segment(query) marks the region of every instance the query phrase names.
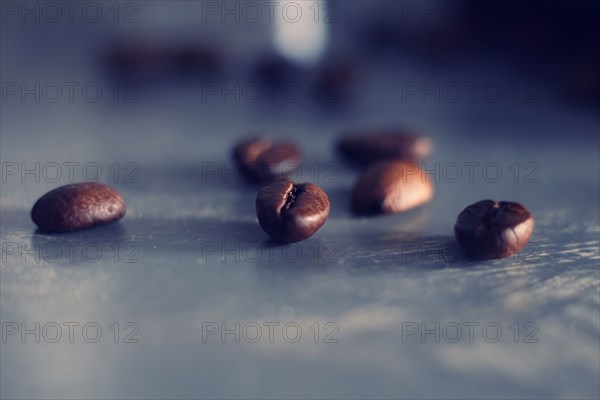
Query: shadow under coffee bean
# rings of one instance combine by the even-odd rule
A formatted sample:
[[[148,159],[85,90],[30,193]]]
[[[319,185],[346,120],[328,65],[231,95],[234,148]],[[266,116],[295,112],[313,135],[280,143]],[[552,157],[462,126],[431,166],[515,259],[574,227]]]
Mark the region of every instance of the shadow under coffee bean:
[[[330,204],[326,193],[317,185],[310,183],[296,184],[289,180],[279,180],[263,188],[258,194],[256,200],[256,211],[259,222],[264,231],[278,241],[288,243],[301,241],[313,235],[326,222],[330,209]]]
[[[47,193],[35,203],[31,212],[32,221],[43,231],[50,232],[64,232],[85,229],[118,221],[125,215],[126,209],[124,201],[120,194],[113,188],[99,183],[89,182],[62,186]]]
[[[522,250],[529,241],[534,227],[534,220],[532,214],[520,203],[504,201],[498,202],[491,200],[482,200],[467,207],[460,213],[455,223],[454,230],[457,241],[464,249],[469,256],[478,259],[498,259],[508,257]]]

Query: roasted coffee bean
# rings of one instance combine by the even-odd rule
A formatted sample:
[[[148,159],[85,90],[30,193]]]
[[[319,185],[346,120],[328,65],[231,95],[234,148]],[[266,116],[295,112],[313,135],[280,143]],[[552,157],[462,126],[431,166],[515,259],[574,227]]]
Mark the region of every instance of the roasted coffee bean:
[[[413,162],[418,162],[429,155],[431,151],[432,145],[430,140],[419,135],[402,130],[385,130],[363,134],[352,134],[341,139],[338,143],[338,151],[349,161],[358,165],[370,165],[377,162],[388,160],[399,160]]]
[[[248,180],[252,182],[269,182],[296,172],[301,160],[300,154],[296,146],[290,143],[275,143],[263,138],[255,138],[239,143],[234,149],[233,156],[243,176]]]
[[[62,186],[51,191],[42,196],[34,205],[31,214],[33,222],[42,230],[52,232],[61,232],[79,230],[101,225],[117,221],[125,215],[126,207],[121,195],[111,187],[97,183],[90,182]]]
[[[460,213],[455,223],[454,230],[457,241],[465,250],[469,256],[479,259],[496,259],[508,257],[522,250],[528,242],[533,231],[534,225],[534,219],[530,212],[522,205],[518,203],[505,201],[498,202],[491,200],[483,200],[469,206]]]
[[[369,167],[358,179],[354,187],[352,195],[352,205],[355,212],[362,215],[396,213],[405,211],[423,204],[430,200],[433,194],[433,186],[429,177],[416,164],[399,161],[387,161]]]
[[[289,180],[279,180],[263,188],[258,194],[256,200],[256,211],[259,222],[264,231],[277,240],[288,243],[301,241],[313,235],[326,221],[330,210],[330,204],[326,193],[317,185],[310,183],[296,184]]]

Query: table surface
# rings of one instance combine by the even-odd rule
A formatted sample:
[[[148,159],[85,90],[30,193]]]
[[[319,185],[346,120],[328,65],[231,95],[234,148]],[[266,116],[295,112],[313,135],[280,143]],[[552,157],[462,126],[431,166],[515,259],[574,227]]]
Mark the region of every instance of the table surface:
[[[391,71],[373,71],[360,99],[345,107],[297,103],[277,104],[199,100],[199,88],[177,82],[144,89],[137,104],[3,101],[1,120],[3,169],[16,165],[19,172],[3,177],[1,196],[2,259],[0,289],[2,329],[1,396],[9,398],[599,398],[600,328],[598,116],[547,97],[534,104],[400,101],[389,87]],[[332,148],[342,129],[397,125],[415,126],[433,138],[435,150],[424,166],[434,175],[436,195],[429,204],[401,215],[358,219],[349,211],[349,194],[358,171],[338,160]],[[328,221],[314,236],[298,244],[279,245],[269,240],[256,221],[254,203],[257,189],[231,175],[230,146],[250,131],[263,131],[296,141],[305,157],[296,180],[317,182],[328,193],[333,207]],[[537,225],[526,251],[509,259],[480,262],[465,260],[457,251],[451,227],[462,208],[484,198],[519,201],[532,211]],[[37,197],[59,185],[91,177],[99,168],[102,181],[119,189],[127,203],[127,216],[117,224],[69,234],[49,235],[37,231],[28,214]],[[415,65],[407,65],[402,72],[414,79],[446,79]],[[40,179],[20,172],[40,162]],[[61,165],[62,179],[52,183],[54,163]],[[65,162],[74,162],[74,177],[69,179]],[[2,79],[19,80],[18,72],[14,70]],[[472,178],[466,163],[474,166]],[[57,324],[63,335],[56,339]]]

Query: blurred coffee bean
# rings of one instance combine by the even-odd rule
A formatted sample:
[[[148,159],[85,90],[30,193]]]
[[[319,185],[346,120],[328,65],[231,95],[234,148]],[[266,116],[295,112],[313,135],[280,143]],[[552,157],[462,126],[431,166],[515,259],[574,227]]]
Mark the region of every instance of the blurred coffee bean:
[[[258,194],[256,200],[256,211],[259,222],[264,231],[276,240],[287,243],[296,242],[303,240],[311,236],[326,222],[330,209],[330,204],[326,193],[317,185],[310,183],[296,184],[289,180],[279,180],[263,188]]]
[[[396,213],[405,211],[428,202],[433,197],[433,186],[428,175],[413,163],[398,161],[388,161],[373,165],[360,175],[353,189],[352,196],[352,207],[357,214],[366,215]]]
[[[407,131],[399,129],[383,130],[358,134],[351,134],[342,138],[338,143],[338,151],[349,161],[358,165],[369,165],[380,161],[391,160],[398,160],[415,162],[419,162],[431,153],[432,144],[429,139]]]
[[[111,73],[120,79],[136,80],[147,79],[154,79],[165,76],[168,72],[171,61],[170,53],[157,43],[141,42],[137,43],[126,43],[117,45],[112,51],[109,57],[109,66]]]
[[[510,256],[522,250],[528,242],[533,231],[534,225],[534,219],[530,212],[521,204],[507,201],[496,202],[492,200],[482,200],[467,207],[459,214],[454,227],[455,236],[458,242],[465,250],[469,256],[479,259],[498,259]]]
[[[300,152],[293,143],[275,143],[263,138],[253,138],[243,141],[234,147],[233,153],[233,157],[240,171],[245,178],[252,182],[268,182],[295,172],[299,166],[301,161]]]
[[[218,51],[210,46],[199,44],[190,45],[181,47],[173,51],[171,56],[176,72],[184,77],[189,76],[205,74],[213,74],[218,72],[221,68],[221,62]]]
[[[140,42],[120,44],[113,49],[109,57],[109,63],[112,73],[121,79],[140,80],[153,80],[174,77],[192,77],[196,75],[214,74],[221,70],[221,61],[219,51],[207,45],[199,44],[180,45],[175,44],[171,47],[156,43]]]
[[[80,230],[117,221],[125,215],[126,209],[124,201],[120,194],[109,186],[93,182],[64,185],[47,193],[38,200],[33,207],[31,214],[33,222],[42,230],[50,232],[60,232]]]

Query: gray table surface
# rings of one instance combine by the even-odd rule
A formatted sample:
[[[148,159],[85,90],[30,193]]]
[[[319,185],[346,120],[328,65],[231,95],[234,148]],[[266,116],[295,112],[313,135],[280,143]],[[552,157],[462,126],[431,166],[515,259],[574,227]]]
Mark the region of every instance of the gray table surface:
[[[402,102],[390,87],[390,71],[373,71],[359,99],[346,112],[299,104],[255,104],[200,100],[197,89],[181,84],[147,89],[135,104],[6,101],[1,105],[2,166],[64,165],[59,182],[20,173],[3,177],[0,199],[2,255],[0,290],[3,337],[0,356],[2,398],[599,398],[600,328],[598,116],[558,102],[548,95],[535,104]],[[376,218],[356,218],[349,212],[349,191],[358,172],[337,160],[332,150],[336,135],[344,128],[390,125],[412,125],[432,136],[436,149],[425,166],[432,171],[439,165],[434,201],[405,214]],[[247,132],[257,130],[293,139],[306,155],[298,180],[318,182],[327,192],[333,205],[328,222],[312,237],[293,246],[271,243],[256,221],[254,203],[257,189],[231,177],[207,174],[207,167],[230,168],[230,146]],[[37,197],[61,184],[83,180],[81,167],[75,167],[73,180],[66,176],[65,162],[98,163],[103,181],[119,189],[127,202],[127,215],[119,224],[71,234],[51,235],[37,232],[28,214]],[[454,219],[465,206],[485,198],[513,200],[527,205],[537,222],[527,251],[505,260],[472,262],[457,255],[452,233]],[[415,80],[448,78],[409,63],[399,75]],[[502,175],[496,183],[491,168],[486,176],[478,166],[470,183],[465,162],[498,163]],[[42,72],[21,72],[10,68],[3,71],[3,80],[44,79]],[[463,175],[453,183],[452,163],[461,164]],[[239,343],[232,332],[221,338],[222,328],[233,330],[240,323]],[[33,333],[21,336],[23,328],[35,331],[38,322],[39,344]],[[70,343],[68,322],[77,323]],[[269,323],[278,323],[269,339]],[[254,343],[257,325],[263,335]],[[55,341],[56,324],[63,334]],[[103,331],[93,344],[97,326]],[[458,325],[463,335],[454,342]],[[114,179],[115,162],[121,174]],[[126,172],[137,182],[125,181]],[[470,341],[468,323],[474,323]]]

